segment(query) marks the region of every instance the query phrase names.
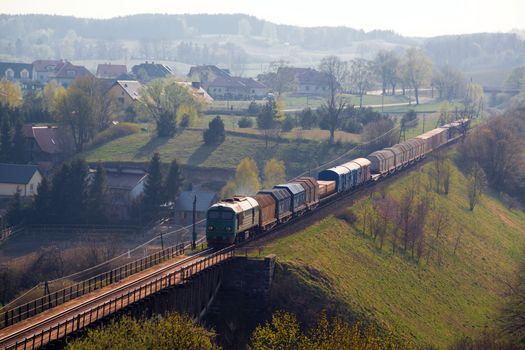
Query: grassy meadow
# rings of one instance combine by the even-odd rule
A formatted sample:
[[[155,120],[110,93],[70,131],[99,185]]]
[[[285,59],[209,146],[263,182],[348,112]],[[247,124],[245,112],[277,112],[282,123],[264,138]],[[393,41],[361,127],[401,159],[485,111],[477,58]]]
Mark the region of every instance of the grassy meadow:
[[[337,310],[347,310],[345,315],[365,319],[394,334],[397,339],[419,348],[430,345],[440,349],[446,348],[463,335],[476,336],[493,324],[507,287],[506,282],[511,282],[518,263],[524,257],[525,239],[525,212],[509,209],[495,196],[485,194],[473,212],[468,211],[466,178],[454,167],[450,195],[433,195],[435,208],[446,211],[450,222],[445,228],[441,264],[434,253],[417,263],[409,256],[398,251],[393,254],[391,242],[387,240],[382,248],[368,235],[361,232],[362,222],[358,203],[353,207],[359,219],[353,225],[332,215],[301,232],[270,243],[261,254],[276,254],[280,264],[273,289],[277,291],[283,286],[287,292],[279,293],[280,304],[295,310],[319,310],[335,304]],[[412,184],[414,173],[394,181],[385,191],[395,197],[399,195],[399,189]],[[430,221],[425,228],[428,237],[432,237],[434,229]],[[427,171],[431,165],[426,164],[423,169]]]

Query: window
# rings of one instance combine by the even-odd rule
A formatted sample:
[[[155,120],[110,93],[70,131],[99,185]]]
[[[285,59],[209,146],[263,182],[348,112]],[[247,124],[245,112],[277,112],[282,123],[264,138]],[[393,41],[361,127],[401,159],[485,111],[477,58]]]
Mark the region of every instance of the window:
[[[234,214],[231,212],[222,212],[221,218],[224,219],[229,220],[233,219]]]
[[[13,79],[14,77],[14,70],[10,68],[9,68],[5,71],[5,75],[7,79]]]
[[[211,219],[218,219],[220,216],[220,212],[216,211],[209,211],[208,214],[208,218]]]
[[[25,69],[23,69],[20,73],[21,78],[24,79],[28,79],[29,77],[29,72]]]

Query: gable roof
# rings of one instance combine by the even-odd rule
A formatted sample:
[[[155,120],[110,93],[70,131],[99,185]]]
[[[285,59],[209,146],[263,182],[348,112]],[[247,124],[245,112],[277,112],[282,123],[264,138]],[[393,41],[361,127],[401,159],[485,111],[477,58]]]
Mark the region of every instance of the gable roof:
[[[61,153],[59,142],[59,131],[58,127],[48,126],[40,126],[24,125],[23,130],[24,136],[27,138],[33,138],[40,148],[44,153],[55,154]]]
[[[246,78],[238,77],[235,79],[237,79],[245,85],[246,87],[251,88],[266,88],[266,86],[262,83],[253,79],[254,78]]]
[[[65,79],[76,79],[77,77],[92,76],[93,76],[93,74],[83,66],[73,65],[73,64],[69,62],[65,62],[61,66],[57,71],[55,77]]]
[[[232,77],[227,77],[219,76],[209,84],[210,87],[214,86],[219,87],[238,88],[242,89],[246,87],[245,84],[241,81]]]
[[[10,164],[0,163],[0,183],[21,184],[28,184],[32,177],[34,176],[35,172],[39,172],[39,171],[36,165],[32,165]]]
[[[194,99],[200,100],[200,101],[205,103],[209,103],[213,102],[213,99],[200,85],[199,83],[198,88],[195,83],[191,82],[175,82],[178,84],[188,89]]]
[[[60,60],[35,60],[32,65],[33,65],[34,70],[37,72],[46,72],[50,71],[55,72],[56,68],[63,65],[64,61]]]
[[[96,76],[102,78],[116,78],[122,75],[127,73],[127,69],[126,65],[117,65],[109,63],[110,64],[98,64],[97,69]]]
[[[183,191],[179,196],[175,204],[175,211],[193,211],[193,204],[194,196],[197,195],[196,211],[201,212],[207,211],[210,206],[215,202],[216,197],[216,193],[205,191]]]
[[[32,64],[22,63],[0,62],[0,80],[8,75],[6,73],[8,69],[10,69],[14,72],[13,78],[16,79],[22,79],[21,74],[21,72],[25,69],[28,73],[28,77],[24,79],[30,79],[32,78],[33,68]]]
[[[138,75],[140,70],[144,70],[148,76],[148,77],[153,78],[160,78],[168,76],[173,74],[172,69],[168,66],[162,64],[158,64],[145,62],[138,65],[133,66],[132,69],[133,74]]]
[[[191,67],[187,77],[189,77],[193,76],[195,74],[199,74],[199,75],[203,72],[211,71],[212,72],[219,77],[230,77],[230,74],[228,70],[219,68],[217,66],[213,65],[201,65],[199,66],[195,66]]]
[[[117,80],[114,85],[118,85],[134,100],[136,100],[140,98],[140,91],[142,87],[141,83],[135,80]]]

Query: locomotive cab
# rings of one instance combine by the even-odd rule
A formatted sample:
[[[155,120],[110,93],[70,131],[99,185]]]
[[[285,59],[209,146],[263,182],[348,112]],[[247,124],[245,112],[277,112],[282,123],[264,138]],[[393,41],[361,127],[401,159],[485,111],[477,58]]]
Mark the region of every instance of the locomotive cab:
[[[236,214],[233,209],[229,207],[218,206],[210,208],[207,214],[206,232],[206,236],[209,244],[215,246],[226,246],[234,243],[235,239],[235,234],[237,230],[237,221]]]

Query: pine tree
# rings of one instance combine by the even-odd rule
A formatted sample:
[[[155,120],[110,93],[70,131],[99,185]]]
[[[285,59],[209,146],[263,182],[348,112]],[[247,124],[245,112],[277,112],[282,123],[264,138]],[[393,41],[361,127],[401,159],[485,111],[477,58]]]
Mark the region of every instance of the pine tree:
[[[11,201],[6,215],[8,224],[11,226],[17,225],[21,223],[23,219],[23,206],[21,200],[21,193],[20,189],[17,189]]]
[[[175,158],[171,163],[168,174],[165,181],[164,188],[164,193],[166,197],[166,202],[175,202],[180,192],[180,189],[184,180],[181,170]]]
[[[45,224],[49,223],[52,215],[51,194],[51,189],[48,180],[44,177],[38,186],[37,191],[32,207],[33,214],[32,219],[35,223]]]
[[[225,138],[225,131],[224,124],[220,117],[221,116],[216,116],[213,120],[209,122],[208,129],[203,132],[203,138],[206,145],[215,145],[224,142]]]
[[[163,197],[164,197],[162,192],[163,188],[161,168],[160,157],[158,153],[155,153],[149,165],[148,172],[148,176],[145,183],[144,188],[144,195],[142,201],[142,205],[144,217],[148,220],[154,219],[155,215],[163,201]]]
[[[83,159],[79,159],[71,162],[70,172],[64,187],[63,187],[66,194],[67,211],[68,215],[67,217],[68,221],[75,224],[84,222],[87,216],[88,183],[87,182],[88,168],[86,163]]]
[[[12,161],[17,164],[21,164],[25,163],[25,138],[23,132],[23,124],[19,118],[15,125],[15,131],[13,136],[12,153]]]
[[[66,212],[68,207],[67,200],[67,195],[66,190],[64,186],[68,180],[70,173],[70,167],[68,163],[64,163],[60,168],[54,175],[52,179],[51,194],[50,202],[51,200],[50,210],[49,223],[61,223],[66,222],[68,217]]]
[[[2,123],[0,127],[0,162],[7,163],[11,161],[11,135],[9,122],[7,116],[4,115],[4,118],[2,118]]]
[[[106,211],[106,207],[108,203],[107,186],[106,170],[99,164],[97,167],[94,179],[90,186],[89,191],[88,207],[89,217],[90,223],[103,223],[107,221]]]

